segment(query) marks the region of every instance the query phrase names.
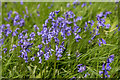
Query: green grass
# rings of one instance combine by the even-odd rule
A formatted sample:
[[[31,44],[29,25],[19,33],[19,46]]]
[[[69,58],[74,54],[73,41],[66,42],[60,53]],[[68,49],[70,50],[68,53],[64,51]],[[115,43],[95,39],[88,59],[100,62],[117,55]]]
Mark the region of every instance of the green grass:
[[[112,2],[93,2],[90,6],[88,2],[86,6],[82,8],[81,5],[82,3],[79,5],[74,9],[72,3],[70,3],[71,5],[68,9],[66,6],[67,2],[53,2],[55,3],[49,2],[24,2],[24,5],[20,5],[20,3],[16,3],[8,2],[7,4],[7,8],[4,7],[6,3],[2,3],[2,24],[8,24],[8,22],[4,20],[4,17],[7,17],[7,14],[11,9],[13,12],[16,11],[24,18],[24,14],[21,12],[26,10],[25,9],[26,5],[28,7],[29,17],[25,19],[25,26],[21,28],[20,27],[19,34],[22,30],[27,29],[28,31],[28,36],[31,32],[35,32],[32,25],[36,24],[40,29],[39,31],[43,30],[42,29],[42,25],[48,17],[50,12],[53,11],[57,10],[61,10],[59,16],[62,16],[63,13],[71,10],[76,16],[83,16],[83,17],[82,21],[80,21],[76,24],[83,30],[80,34],[82,38],[79,43],[76,43],[73,36],[68,37],[65,41],[65,45],[67,49],[62,53],[63,57],[54,64],[55,57],[53,56],[52,55],[48,61],[45,61],[43,58],[42,64],[39,64],[37,59],[33,62],[29,60],[27,64],[22,58],[16,57],[20,55],[20,47],[18,47],[13,51],[9,54],[9,50],[5,55],[2,51],[2,77],[5,78],[73,78],[71,77],[83,78],[87,72],[91,75],[86,77],[89,78],[100,78],[99,71],[103,70],[102,69],[102,63],[107,60],[107,59],[110,55],[114,54],[115,56],[114,60],[110,65],[112,69],[108,72],[110,76],[110,78],[117,78],[120,76],[118,73],[120,65],[119,59],[118,48],[118,41],[119,43],[118,36],[118,31],[116,27],[118,23],[118,11],[114,8],[119,5]],[[94,24],[93,28],[96,28],[97,24],[97,20],[96,15],[104,11],[109,11],[113,13],[106,17],[106,23],[104,24],[110,23],[112,27],[108,30],[104,29],[100,29],[100,34],[102,34],[98,37],[105,39],[107,44],[100,46],[98,46],[97,40],[97,36],[94,41],[90,44],[88,44],[88,40],[89,41],[91,37],[89,33],[90,32],[83,32],[85,21],[94,20],[95,24]],[[5,40],[3,45],[6,45],[1,47],[1,51],[4,48],[8,48],[8,50],[12,48],[12,44],[17,44],[18,41],[17,36],[12,38],[10,34]],[[32,52],[28,56],[32,55],[38,51],[37,44],[41,44],[41,40],[40,36],[35,36],[35,39],[33,47],[31,48]],[[76,72],[78,71],[77,66],[78,64],[82,64],[86,65],[86,71],[80,73]],[[40,12],[40,16],[38,18],[36,11],[37,11],[37,5],[40,4],[40,8],[38,10]],[[75,52],[79,52],[81,55],[77,61],[76,59]],[[15,30],[18,26],[11,26],[11,30]],[[70,60],[66,55],[67,51],[70,55]],[[47,8],[53,3],[53,7],[49,9]],[[51,42],[52,46],[53,48],[55,44]],[[12,12],[12,17],[15,16],[14,12],[13,14]],[[10,26],[11,25],[13,24],[9,22]],[[113,33],[116,31],[116,34]],[[61,38],[59,35],[59,39]],[[33,15],[29,16],[31,14]]]

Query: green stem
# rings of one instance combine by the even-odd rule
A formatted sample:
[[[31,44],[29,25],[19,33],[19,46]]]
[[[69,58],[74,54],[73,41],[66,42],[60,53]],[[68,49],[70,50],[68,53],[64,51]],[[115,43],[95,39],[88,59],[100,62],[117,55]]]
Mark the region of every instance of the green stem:
[[[103,69],[103,80],[105,77],[105,71]]]
[[[45,72],[44,79],[46,75],[46,63],[45,65]]]
[[[54,73],[53,76],[54,74],[53,78],[55,78],[55,74],[56,66],[56,56],[55,54],[55,58],[54,67]]]
[[[41,69],[40,73],[41,79],[42,77],[42,64],[40,64],[40,71]]]

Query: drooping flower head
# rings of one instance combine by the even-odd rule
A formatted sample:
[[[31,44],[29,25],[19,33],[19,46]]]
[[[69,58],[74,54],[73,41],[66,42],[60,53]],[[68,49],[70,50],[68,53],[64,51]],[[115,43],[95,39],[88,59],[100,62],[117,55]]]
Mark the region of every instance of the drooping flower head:
[[[84,65],[83,67],[82,64],[79,64],[78,67],[78,72],[82,72],[86,70],[86,66]]]
[[[99,74],[102,75],[102,73],[105,78],[107,77],[110,77],[110,75],[108,75],[108,71],[110,71],[111,67],[110,68],[110,64],[114,59],[114,54],[112,55],[110,55],[106,62],[107,63],[103,63],[102,68],[103,71],[99,71]],[[104,71],[104,75],[103,73]]]

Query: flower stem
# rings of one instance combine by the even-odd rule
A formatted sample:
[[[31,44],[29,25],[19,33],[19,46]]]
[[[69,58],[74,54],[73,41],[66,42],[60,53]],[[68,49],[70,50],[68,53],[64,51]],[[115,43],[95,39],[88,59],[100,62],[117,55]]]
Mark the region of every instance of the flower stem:
[[[105,71],[103,69],[103,80],[105,77]]]
[[[40,64],[40,71],[41,69],[40,73],[42,79],[42,64]]]
[[[53,78],[55,78],[55,74],[56,66],[56,56],[55,54],[55,58],[54,67],[54,73],[53,76],[54,74]]]
[[[45,65],[45,72],[44,79],[46,76],[46,62]]]

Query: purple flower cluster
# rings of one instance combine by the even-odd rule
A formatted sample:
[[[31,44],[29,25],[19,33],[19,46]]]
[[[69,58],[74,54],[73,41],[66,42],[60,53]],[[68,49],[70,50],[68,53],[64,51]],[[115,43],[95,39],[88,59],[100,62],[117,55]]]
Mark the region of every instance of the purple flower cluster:
[[[1,40],[0,38],[0,47],[3,45],[4,39],[3,37]]]
[[[16,28],[14,32],[12,32],[12,35],[13,37],[17,35],[18,33],[19,28]]]
[[[100,38],[101,39],[97,39],[99,40],[98,44],[99,44],[100,47],[101,45],[102,44],[106,44],[106,41],[104,39]]]
[[[40,4],[38,4],[37,9],[37,16],[40,16],[39,12],[40,13],[38,10],[40,6]]]
[[[7,48],[3,48],[4,53],[6,53],[7,52]]]
[[[53,8],[53,4],[52,4],[48,7],[49,10],[52,6]]]
[[[13,43],[12,49],[9,50],[9,52],[13,51],[17,46],[14,44]]]
[[[108,17],[106,16],[112,13],[108,11],[105,12],[102,12],[96,16],[97,18],[98,24],[97,22],[98,26],[99,29],[100,26],[105,27],[106,25],[106,29],[109,29],[110,25],[111,24],[106,24],[105,26],[105,19]]]
[[[3,19],[9,22],[11,18],[12,11],[9,11],[7,14],[8,17],[6,18]]]
[[[71,11],[66,12],[63,16],[64,17],[57,17],[57,19],[55,19],[55,15],[58,15],[60,11],[60,10],[52,12],[49,14],[49,15],[48,19],[45,20],[45,24],[43,24],[43,28],[41,32],[37,32],[38,35],[42,37],[42,43],[46,46],[45,49],[45,55],[44,53],[45,60],[48,60],[50,56],[51,47],[49,48],[48,49],[47,45],[50,44],[52,39],[54,39],[56,45],[56,49],[53,51],[56,51],[57,60],[59,60],[60,57],[62,57],[62,54],[65,48],[64,45],[64,41],[66,38],[66,36],[71,36],[69,35],[74,34],[75,36],[76,43],[77,41],[78,43],[80,39],[82,39],[79,34],[81,32],[81,28],[78,26],[77,26],[76,22],[80,21],[81,19],[82,21],[82,17],[77,17],[75,20],[75,14]],[[58,37],[58,35],[61,35],[63,41],[62,42],[59,48],[60,41]],[[75,26],[73,27],[69,26],[72,25],[71,24]],[[73,21],[70,20],[73,19]]]
[[[81,3],[77,1],[79,0],[75,0],[73,3],[73,8],[76,8],[76,5],[79,5]]]
[[[77,5],[80,5],[80,2],[77,0],[75,0],[73,3],[73,8],[76,8]],[[88,4],[85,2],[81,4],[81,6],[82,8],[86,6]],[[67,3],[67,7],[70,7],[70,3]],[[89,2],[90,5],[93,5],[91,4],[93,3]]]
[[[37,57],[39,57],[39,63],[42,63],[42,57],[44,52],[40,49],[43,47],[41,43],[39,46],[38,44],[39,51],[37,53]]]
[[[41,4],[38,4],[37,9],[39,9],[40,5]]]
[[[113,60],[114,62],[114,54],[112,55],[110,55],[109,58],[108,58],[106,63],[103,63],[102,68],[103,71],[99,71],[100,76],[102,73],[105,78],[107,77],[105,76],[110,77],[110,75],[108,75],[108,71],[110,71],[111,67],[110,66],[110,62],[111,64]],[[106,66],[106,67],[105,68],[105,66]]]
[[[3,39],[0,39],[0,46],[4,44],[3,43],[6,37],[9,37],[7,36],[11,35],[13,39],[13,37],[18,37],[18,43],[17,45],[12,43],[14,45],[11,45],[11,49],[9,51],[9,48],[3,48],[3,53],[12,52],[16,48],[20,48],[20,55],[17,57],[23,58],[27,64],[28,60],[35,61],[37,57],[39,60],[38,64],[39,63],[41,63],[45,60],[49,60],[51,56],[54,57],[55,55],[55,59],[58,60],[62,57],[64,52],[66,52],[66,44],[65,42],[67,38],[71,38],[71,35],[73,38],[73,42],[78,43],[82,40],[80,39],[84,39],[84,35],[81,35],[81,33],[87,33],[87,31],[91,31],[90,34],[91,38],[90,36],[89,44],[90,43],[97,37],[97,42],[100,47],[102,44],[106,44],[106,43],[105,39],[98,37],[101,34],[99,32],[101,28],[109,29],[112,26],[109,24],[104,23],[106,22],[105,20],[110,13],[111,15],[111,12],[107,11],[106,12],[102,12],[96,16],[97,20],[97,26],[95,27],[93,27],[95,23],[93,20],[87,21],[84,24],[86,25],[78,27],[77,23],[78,23],[82,20],[82,16],[80,16],[76,17],[76,16],[72,11],[68,11],[59,17],[60,10],[50,12],[49,16],[48,17],[42,27],[43,27],[41,31],[38,30],[40,30],[38,26],[36,24],[34,25],[33,26],[34,31],[29,34],[28,30],[25,30],[21,31],[25,25],[25,18],[29,17],[28,14],[29,16],[27,5],[25,8],[25,11],[23,11],[24,17],[23,19],[22,16],[17,13],[19,12],[14,11],[15,16],[16,17],[12,18],[13,12],[11,11],[10,10],[7,14],[7,18],[3,18],[8,22],[12,22],[13,24],[14,25],[8,24],[4,24],[1,26],[0,27],[0,38],[1,36],[2,35]],[[102,64],[102,71],[99,71],[100,76],[102,74],[103,74],[103,78],[110,77],[110,75],[108,75],[108,70],[109,72],[111,68],[110,66],[110,62],[111,64],[113,60],[114,62],[114,55],[110,55],[106,62]],[[81,72],[86,72],[86,68],[87,66],[82,64],[78,64],[77,66],[78,72],[83,73]],[[79,0],[75,0],[73,3],[73,8],[76,8],[77,5],[80,5],[80,2],[76,2]],[[38,45],[33,44],[38,36],[41,38]],[[39,10],[40,4],[38,4],[37,9],[37,16],[40,16],[40,14]],[[82,7],[88,6],[86,2],[81,4],[81,8]],[[74,54],[76,54],[77,59],[78,61],[78,58],[81,54],[78,52]],[[89,74],[88,72],[84,75],[85,79]],[[69,2],[66,7],[70,7],[71,6]],[[47,7],[50,9],[53,5],[52,3],[50,7]],[[70,59],[70,53],[67,55],[69,56],[68,59]],[[23,1],[21,0],[21,5],[23,5]],[[11,26],[14,26],[13,31],[12,30]],[[118,31],[120,31],[120,27],[119,26]],[[72,79],[76,79],[74,76]],[[19,27],[17,28],[15,30],[15,27]],[[91,1],[89,4],[91,5]],[[30,15],[31,16],[32,16],[31,12]],[[3,36],[2,34],[3,32],[4,34]],[[115,26],[118,27],[118,26],[119,25]],[[1,55],[0,57],[1,59]]]
[[[21,17],[15,10],[14,14],[15,12],[15,17],[13,18],[11,18],[12,11],[11,10],[8,14],[8,18],[4,20],[10,21],[9,20],[11,19],[13,22],[13,26],[18,26],[19,24],[19,28],[16,28],[15,31],[12,32],[12,30],[10,28],[11,25],[9,24],[4,25],[4,23],[1,27],[3,33],[4,31],[5,36],[8,36],[11,32],[13,37],[18,35],[18,40],[19,38],[18,45],[16,46],[17,45],[13,45],[12,49],[9,50],[12,51],[19,45],[21,50],[20,53],[21,53],[19,57],[20,57],[24,58],[25,62],[28,62],[28,53],[32,52],[31,51],[30,48],[31,48],[33,44],[32,41],[36,40],[35,39],[36,34],[42,38],[40,45],[38,45],[39,51],[38,49],[37,56],[39,59],[39,63],[42,63],[42,59],[45,58],[47,61],[54,52],[58,60],[62,57],[62,53],[63,53],[65,49],[64,42],[67,37],[72,35],[73,36],[75,41],[79,43],[82,38],[80,35],[82,28],[81,26],[81,28],[77,25],[77,21],[78,22],[82,20],[82,16],[80,16],[76,17],[76,15],[71,11],[69,11],[65,12],[60,18],[58,14],[59,14],[60,10],[51,12],[50,13],[48,17],[48,19],[46,19],[44,25],[43,23],[43,27],[42,31],[39,32],[39,27],[36,25],[33,26],[35,32],[31,32],[28,37],[27,30],[25,30],[20,33],[18,33],[18,31],[21,27],[25,25],[25,20],[23,20],[26,18],[28,17],[28,11],[27,7],[25,7],[26,13],[26,15],[24,11],[23,10],[24,18],[24,19],[22,18]],[[93,41],[96,36],[100,34],[99,31],[99,27],[102,26],[102,27],[106,26],[106,28],[109,28],[110,26],[110,24],[105,25],[105,20],[103,19],[103,15],[105,19],[108,14],[110,14],[112,13],[107,11],[105,14],[101,13],[96,16],[97,18],[98,24],[97,29],[94,28],[92,33],[92,37],[90,41],[89,39],[89,43]],[[94,25],[94,21],[92,20],[90,21],[86,21],[85,24],[84,28],[85,32],[90,29]],[[106,44],[105,40],[101,38],[98,38],[99,47],[102,44]],[[81,72],[85,70],[87,68],[84,66],[79,65],[79,71],[77,72]],[[72,3],[75,6],[81,4],[76,1]],[[37,55],[35,55],[30,58],[33,62],[35,60],[35,56]],[[82,7],[86,6],[86,3],[84,3],[83,2]],[[53,47],[50,45],[54,43],[55,43],[55,46]],[[41,4],[38,4],[37,9],[39,9],[40,5]],[[5,47],[4,52],[8,51],[7,50]],[[43,51],[42,47],[45,47],[44,51]],[[80,55],[80,54],[76,56],[79,57]],[[38,10],[37,13],[39,14]],[[23,4],[22,2],[21,6]],[[70,6],[69,4],[68,7]],[[90,28],[89,26],[90,24]],[[2,40],[1,41],[2,43]],[[52,40],[52,43],[51,42]]]
[[[20,4],[21,3],[22,6],[23,4],[23,0],[21,0]]]
[[[20,57],[24,58],[25,62],[28,62],[28,55],[27,55],[31,50],[28,48],[32,47],[33,43],[30,43],[30,41],[35,40],[34,37],[35,37],[35,33],[33,32],[29,35],[30,39],[29,37],[28,39],[27,30],[22,31],[19,35],[18,32],[18,30],[21,28],[16,28],[15,31],[12,31],[10,28],[11,25],[9,24],[4,25],[4,24],[0,27],[1,33],[2,35],[2,31],[4,33],[3,38],[3,39],[0,39],[0,45],[2,45],[4,40],[4,36],[5,37],[7,37],[10,33],[12,36],[13,37],[18,35],[18,40],[19,38],[18,45],[17,46],[13,44],[12,49],[9,50],[10,53],[12,51],[18,46],[22,47],[21,48],[20,54],[21,53],[19,57]],[[25,22],[23,18],[21,18],[21,14],[20,16],[16,11],[14,13],[17,15],[13,18],[11,18],[12,11],[11,10],[8,14],[8,18],[5,18],[5,20],[9,21],[11,19],[13,22],[13,26],[15,26],[19,25],[20,27],[24,26]],[[35,30],[38,30],[39,29],[35,24],[34,26]],[[5,48],[3,50],[5,54],[7,52],[7,48]],[[28,12],[27,11],[27,7],[26,10],[27,14]],[[34,59],[32,56],[33,60],[32,58],[33,61]]]
[[[70,7],[70,3],[67,3],[66,7]]]
[[[104,20],[106,19],[108,14],[111,14],[111,12],[107,11],[106,12],[102,12],[99,14],[97,14],[96,18],[97,16],[97,27],[95,28],[93,28],[93,32],[90,33],[91,34],[92,33],[92,37],[90,41],[89,39],[89,43],[93,42],[91,41],[94,40],[95,37],[101,34],[99,33],[100,27],[104,28],[106,26],[105,30],[106,29],[108,29],[112,26],[109,24],[105,24],[106,21]],[[91,29],[94,24],[94,21],[93,20],[91,21],[85,22],[85,28],[84,26],[85,31],[89,30],[88,23],[91,25]],[[99,38],[97,39],[98,41],[98,45],[101,46],[101,44],[106,44],[106,42],[103,38]]]
[[[59,48],[57,44],[56,47],[56,53],[57,59],[58,61],[61,56],[62,58],[62,55],[61,55],[63,52],[65,48],[64,45],[64,40],[60,46]]]
[[[12,30],[10,28],[10,24],[6,24],[5,26],[4,23],[1,27],[1,32],[4,32],[5,36],[8,36],[11,32],[12,34]]]
[[[28,49],[31,48],[33,44],[34,43],[29,42],[35,39],[34,38],[35,35],[33,31],[29,36],[31,38],[28,38],[27,31],[28,30],[23,30],[25,31],[21,31],[23,32],[19,34],[18,37],[19,41],[18,42],[18,46],[22,47],[21,48],[20,53],[21,51],[21,55],[18,57],[20,57],[24,58],[25,62],[28,62],[28,55],[27,54],[32,50]]]
[[[86,2],[82,4],[81,7],[82,7],[86,6]]]
[[[33,26],[35,31],[39,30],[39,27],[36,25]]]
[[[28,9],[26,5],[25,10],[26,8],[26,14],[28,14]]]
[[[21,27],[25,25],[25,22],[23,18],[20,18],[20,15],[17,13],[13,21],[13,25],[15,26],[19,25]]]
[[[87,72],[84,77],[85,78],[86,78],[88,74],[89,76],[91,75]]]
[[[78,72],[82,72],[86,70],[86,66],[84,65],[83,67],[82,64],[79,64],[78,67]]]

